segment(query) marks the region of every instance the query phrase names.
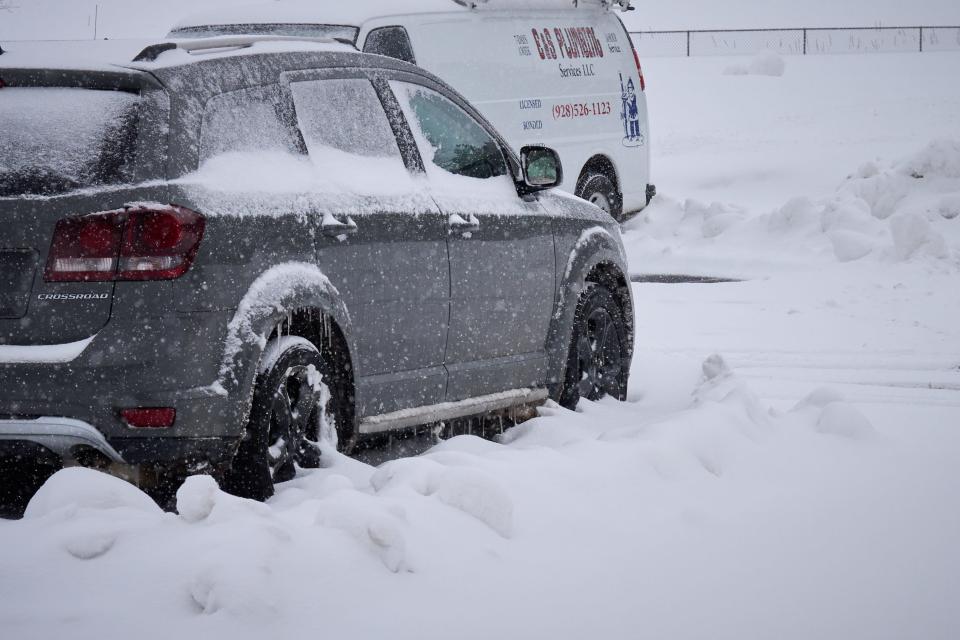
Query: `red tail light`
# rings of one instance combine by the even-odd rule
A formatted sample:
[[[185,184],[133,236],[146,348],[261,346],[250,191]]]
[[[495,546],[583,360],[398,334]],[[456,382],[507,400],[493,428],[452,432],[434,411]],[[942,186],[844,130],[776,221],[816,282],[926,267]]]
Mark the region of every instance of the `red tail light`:
[[[633,48],[633,54],[639,77],[641,91],[645,91],[645,80],[638,54],[635,48]]]
[[[56,226],[45,271],[45,280],[65,282],[90,281],[109,281],[114,279],[121,236],[122,226],[118,221],[118,212],[113,212],[61,219]]]
[[[117,280],[158,280],[179,278],[189,269],[201,241],[205,225],[203,217],[192,211],[179,207],[170,207],[162,209],[145,208],[130,210],[121,246]]]
[[[130,208],[123,210],[62,219],[56,226],[44,277],[49,282],[103,281],[120,280],[163,280],[179,278],[189,269],[199,247],[205,225],[203,216],[187,209],[173,205]]]
[[[135,408],[133,409],[123,409],[120,413],[122,418],[130,427],[137,428],[169,428],[174,425],[176,417],[176,410],[173,408]]]

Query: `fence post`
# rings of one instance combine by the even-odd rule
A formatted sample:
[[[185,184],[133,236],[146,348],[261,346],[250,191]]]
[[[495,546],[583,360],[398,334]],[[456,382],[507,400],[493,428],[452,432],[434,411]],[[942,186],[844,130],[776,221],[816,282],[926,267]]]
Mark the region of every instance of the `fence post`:
[[[922,54],[923,50],[923,31],[924,27],[920,26],[922,27],[919,27],[919,50]]]
[[[688,30],[686,33],[686,53],[687,57],[691,57],[691,32]]]
[[[805,27],[803,30],[803,55],[807,55],[807,30]]]

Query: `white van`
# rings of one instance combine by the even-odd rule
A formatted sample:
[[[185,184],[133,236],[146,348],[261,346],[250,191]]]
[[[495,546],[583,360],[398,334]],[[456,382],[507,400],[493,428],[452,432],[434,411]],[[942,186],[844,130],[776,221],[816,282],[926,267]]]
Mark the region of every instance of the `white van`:
[[[168,34],[171,39],[243,34],[282,35],[307,38],[333,38],[349,41],[361,50],[410,61],[442,78],[470,100],[517,150],[524,145],[543,144],[558,151],[566,175],[561,187],[605,209],[618,219],[644,208],[656,190],[649,180],[649,136],[644,78],[628,32],[614,10],[630,11],[630,0],[354,0],[327,2],[277,2],[209,11],[182,21]]]

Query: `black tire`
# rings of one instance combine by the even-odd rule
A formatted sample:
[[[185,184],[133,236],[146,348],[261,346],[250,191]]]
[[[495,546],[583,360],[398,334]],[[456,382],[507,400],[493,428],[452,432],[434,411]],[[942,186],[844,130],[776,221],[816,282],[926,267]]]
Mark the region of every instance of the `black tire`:
[[[616,220],[620,220],[622,213],[622,199],[613,181],[606,175],[599,173],[586,174],[581,180],[576,195],[594,204],[609,214]]]
[[[575,409],[581,398],[596,400],[608,396],[625,401],[630,367],[630,355],[627,326],[622,312],[614,294],[604,286],[588,282],[579,299],[575,314],[564,379],[559,401],[561,405],[571,410]]]
[[[224,489],[239,496],[263,501],[274,494],[274,484],[292,479],[295,475],[297,466],[314,469],[320,465],[319,440],[323,438],[335,440],[337,435],[338,394],[331,393],[329,370],[317,348],[305,340],[286,336],[271,341],[265,353],[272,362],[266,370],[261,371],[256,380],[249,420],[233,463],[224,478]]]

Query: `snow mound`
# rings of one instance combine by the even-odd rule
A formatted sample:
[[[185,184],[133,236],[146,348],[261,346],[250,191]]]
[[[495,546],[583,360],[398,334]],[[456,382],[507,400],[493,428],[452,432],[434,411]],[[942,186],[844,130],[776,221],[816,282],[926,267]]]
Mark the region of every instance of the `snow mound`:
[[[771,51],[766,51],[756,55],[746,64],[737,64],[731,65],[725,68],[723,73],[726,75],[755,75],[775,77],[779,77],[784,75],[786,65],[784,60],[778,53]]]
[[[118,534],[112,531],[104,530],[92,530],[75,536],[65,541],[65,548],[70,555],[81,560],[91,560],[102,556],[112,549],[118,538]]]
[[[933,141],[922,150],[906,160],[898,164],[898,168],[901,173],[918,179],[927,178],[949,178],[960,179],[960,139],[950,139],[947,138]]]
[[[395,573],[408,569],[405,537],[402,530],[404,514],[402,510],[390,510],[384,502],[375,497],[358,492],[339,492],[321,503],[316,516],[315,522],[318,526],[336,529],[346,534],[365,550],[379,559],[388,570]]]
[[[819,387],[796,404],[792,410],[793,412],[802,411],[811,408],[821,410],[830,403],[843,402],[846,398],[838,391],[830,387]]]
[[[802,423],[810,426],[818,433],[837,436],[854,440],[868,440],[876,436],[876,430],[870,421],[837,390],[829,387],[820,387],[796,404],[789,413],[800,419]]]
[[[882,263],[921,262],[953,268],[960,266],[960,225],[955,224],[960,212],[960,140],[935,140],[914,155],[897,162],[868,161],[841,183],[834,195],[819,200],[796,196],[769,213],[752,212],[729,203],[704,203],[689,199],[680,201],[660,194],[642,214],[624,226],[629,261],[653,273],[697,273],[749,278],[768,274],[771,267],[806,268],[812,263],[872,261]]]
[[[695,407],[708,407],[713,404],[720,404],[744,414],[746,418],[746,424],[765,425],[769,424],[768,411],[748,385],[735,375],[723,357],[718,354],[713,354],[702,363],[703,378],[693,393]]]
[[[504,538],[511,538],[514,527],[514,506],[509,494],[496,480],[484,473],[475,470],[451,468],[434,477],[434,483],[431,487],[432,492],[440,501],[469,515],[484,523]]]
[[[893,241],[893,249],[897,257],[903,261],[919,255],[925,255],[935,258],[945,259],[949,257],[950,253],[943,235],[935,231],[929,220],[916,213],[901,213],[891,218],[890,225]]]
[[[858,410],[853,406],[845,402],[833,402],[825,406],[816,424],[816,430],[821,433],[833,435],[859,440],[870,438],[877,434],[871,422]]]
[[[75,512],[79,510],[129,510],[159,515],[163,512],[152,499],[128,482],[100,472],[80,467],[72,467],[57,472],[39,489],[29,503],[25,511],[25,518],[40,518],[58,512]]]
[[[942,196],[939,207],[939,214],[945,219],[951,220],[960,216],[960,193],[950,194]]]
[[[509,493],[497,480],[485,473],[474,469],[444,465],[437,461],[438,455],[444,453],[442,449],[438,451],[431,450],[427,457],[416,459],[403,459],[384,464],[372,477],[371,484],[377,492],[386,494],[391,491],[411,491],[423,496],[432,496],[444,504],[470,516],[481,522],[504,538],[511,538],[514,530],[514,506]]]

